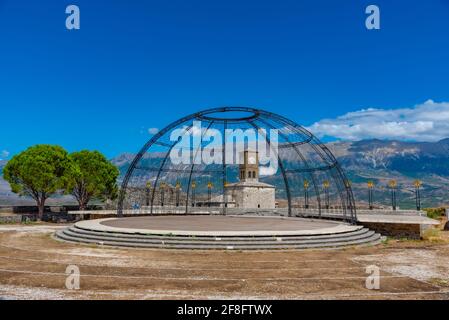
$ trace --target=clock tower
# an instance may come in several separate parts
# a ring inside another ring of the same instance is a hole
[[[239,165],[239,175],[240,181],[246,181],[257,182],[259,179],[259,167],[258,162],[259,164],[258,152],[256,151],[250,151],[248,150],[243,152],[243,163]]]
[[[231,203],[233,207],[241,208],[264,209],[274,209],[276,205],[275,200],[275,186],[265,183],[259,181],[259,159],[257,151],[247,150],[239,154],[239,182],[226,184],[225,189],[225,195],[228,205]]]

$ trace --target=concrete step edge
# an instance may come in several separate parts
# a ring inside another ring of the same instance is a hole
[[[333,239],[333,241],[293,241],[289,242],[281,241],[263,242],[259,241],[247,242],[229,242],[225,243],[221,242],[211,242],[207,243],[201,242],[193,242],[179,241],[175,242],[157,241],[122,241],[118,242],[113,239],[105,237],[81,237],[76,234],[67,233],[63,230],[57,232],[57,236],[62,237],[68,237],[71,239],[76,239],[80,242],[105,243],[121,243],[124,245],[128,245],[133,246],[137,244],[140,246],[177,246],[210,247],[246,246],[251,247],[263,246],[272,247],[276,247],[294,245],[294,246],[301,245],[310,246],[323,244],[342,243],[351,243],[354,241],[362,241],[376,235],[374,231],[368,231],[365,235],[352,238],[353,239]]]
[[[150,239],[171,240],[176,239],[185,240],[189,239],[197,241],[209,240],[210,241],[215,241],[216,238],[220,238],[224,241],[228,239],[232,239],[234,241],[251,239],[258,240],[264,240],[262,239],[270,240],[274,238],[278,238],[295,240],[310,239],[329,239],[339,237],[351,236],[355,234],[362,234],[370,230],[366,228],[361,228],[353,231],[349,231],[323,235],[283,236],[242,236],[216,236],[199,236],[195,237],[191,236],[179,236],[175,235],[171,236],[166,236],[154,234],[148,234],[146,235],[137,233],[135,234],[131,234],[111,232],[104,232],[92,230],[87,230],[83,228],[78,228],[74,226],[68,228],[74,232],[96,235],[102,234],[106,234],[112,237],[121,238],[146,239]]]
[[[64,241],[102,245],[113,247],[127,247],[155,249],[176,249],[199,250],[269,250],[292,249],[337,248],[365,245],[375,245],[381,242],[380,234],[375,234],[369,238],[361,240],[341,243],[337,242],[319,244],[309,245],[296,245],[260,246],[216,246],[210,247],[198,245],[194,246],[182,245],[171,246],[165,245],[154,245],[150,246],[137,243],[130,243],[126,245],[121,242],[101,242],[69,237],[63,234],[57,236]]]

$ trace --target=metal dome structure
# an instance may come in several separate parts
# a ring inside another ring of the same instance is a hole
[[[118,217],[134,210],[149,214],[164,213],[188,214],[198,212],[229,214],[238,210],[229,206],[226,195],[227,185],[239,182],[239,152],[255,149],[260,155],[260,182],[275,187],[276,208],[271,211],[275,214],[294,216],[337,219],[352,223],[357,221],[354,199],[350,184],[336,159],[330,151],[317,137],[295,122],[277,114],[254,108],[240,107],[222,107],[209,109],[186,116],[172,123],[158,132],[145,144],[129,166],[122,182],[117,209]],[[256,212],[258,208],[253,208],[247,212]],[[240,213],[244,213],[245,209],[240,209]]]

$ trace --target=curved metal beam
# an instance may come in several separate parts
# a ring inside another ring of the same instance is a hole
[[[282,160],[279,156],[278,152],[272,148],[270,139],[269,137],[265,135],[265,137],[264,137],[270,148],[275,153],[278,160],[278,164],[282,174],[287,194],[288,206],[288,216],[292,216],[292,209],[291,196],[289,184],[285,169],[283,165]],[[256,130],[257,132],[260,128],[253,121],[248,121]]]
[[[311,170],[307,160],[305,158],[302,153],[297,147],[296,145],[292,145],[292,146],[297,154],[304,163],[306,165],[307,171],[300,171],[303,172],[308,172],[312,181],[314,188],[318,205],[318,212],[320,218],[321,216],[321,195],[319,191],[318,185],[314,176],[313,173],[316,170]],[[284,133],[280,132],[278,134],[285,140],[289,143],[291,143],[288,138]],[[267,126],[273,129],[275,127],[270,124],[262,119],[257,119],[266,125]],[[286,173],[290,172],[286,169]],[[325,168],[328,169],[328,167]]]
[[[162,164],[160,165],[159,170],[156,177],[154,186],[152,189],[152,194],[150,211],[151,215],[153,212],[153,208],[155,193],[160,175],[165,164],[172,150],[181,140],[182,139],[179,139],[171,145],[163,160]],[[188,132],[192,127],[193,126],[190,126],[184,129],[184,133]]]
[[[315,136],[303,127],[288,119],[279,115],[266,111],[254,108],[244,107],[220,107],[205,110],[189,115],[178,120],[165,127],[148,141],[142,148],[133,160],[122,182],[118,203],[117,213],[119,217],[123,216],[123,206],[126,193],[131,176],[137,165],[144,155],[154,143],[168,147],[169,145],[158,140],[169,131],[183,123],[193,119],[216,119],[225,123],[242,122],[246,122],[250,123],[259,117],[243,117],[239,119],[216,118],[207,116],[208,114],[224,112],[237,111],[251,112],[255,115],[263,115],[277,120],[287,124],[297,130],[306,137],[304,142],[296,142],[293,144],[300,144],[309,143],[314,150],[322,159],[326,163],[330,166],[336,165],[331,168],[331,174],[335,177],[334,180],[338,182],[337,187],[341,190],[339,184],[343,183],[345,190],[349,196],[350,202],[343,210],[346,215],[346,207],[349,207],[352,222],[356,222],[357,218],[355,208],[355,204],[352,189],[346,183],[347,179],[343,171],[333,155]],[[286,177],[286,173],[283,167],[282,161],[279,161],[284,180],[288,186],[288,181]],[[289,200],[289,210],[291,210],[291,199],[288,194]],[[345,199],[343,203],[347,203]],[[334,170],[336,171],[336,177]]]
[[[321,157],[324,162],[329,164],[336,163],[335,167],[340,178],[340,179],[336,178],[331,169],[331,173],[333,176],[335,181],[339,181],[341,179],[344,182],[346,192],[349,192],[350,204],[349,206],[345,206],[343,209],[345,216],[346,214],[347,207],[349,207],[350,211],[351,219],[351,223],[357,223],[357,218],[355,204],[351,187],[346,185],[345,181],[348,181],[345,175],[338,162],[330,151],[310,132],[301,126],[290,120],[282,116],[266,111],[260,110],[260,113],[280,120],[286,123],[302,132],[303,134],[312,138],[310,144],[316,153]],[[323,150],[329,159],[327,159],[323,156],[322,152]],[[346,203],[346,199],[342,199],[342,203],[345,204]],[[316,148],[318,144],[319,148]],[[340,196],[343,197],[342,193]]]
[[[195,165],[194,160],[196,157],[198,153],[198,152],[201,148],[201,146],[204,136],[214,122],[215,121],[211,121],[208,126],[206,130],[201,134],[201,140],[200,144],[195,152],[195,154],[193,158],[192,164],[189,176],[188,184],[187,184],[186,203],[186,207],[185,214],[189,213],[188,212],[189,204],[189,196],[190,192],[191,180]]]

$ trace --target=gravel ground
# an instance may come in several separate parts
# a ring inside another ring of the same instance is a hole
[[[0,298],[5,299],[449,299],[449,237],[447,232],[443,232],[440,241],[393,241],[373,247],[365,247],[334,250],[276,251],[243,252],[237,251],[192,251],[117,249],[67,243],[54,240],[51,233],[65,226],[39,225],[12,225],[0,226]],[[80,290],[65,289],[66,267],[74,264],[81,270]],[[368,265],[380,266],[381,278],[380,290],[368,290],[365,286]]]

